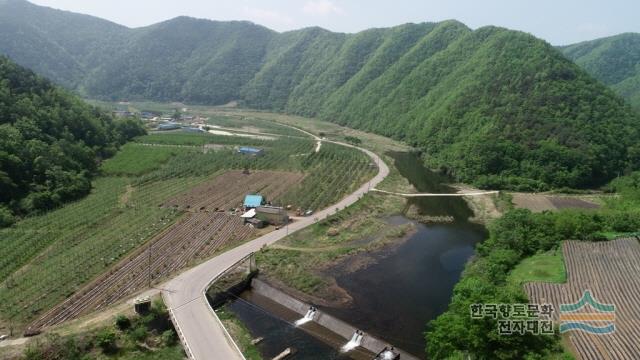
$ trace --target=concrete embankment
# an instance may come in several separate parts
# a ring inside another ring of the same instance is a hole
[[[259,279],[253,278],[251,285],[252,291],[273,301],[303,316],[307,313],[311,305],[303,302],[291,296]],[[319,310],[318,309],[313,319],[314,322],[346,339],[351,339],[353,335],[358,329],[334,317]],[[385,347],[393,345],[365,333],[360,346],[375,354],[383,350]],[[405,352],[405,351],[395,348],[401,355],[401,359],[418,360],[418,358]]]

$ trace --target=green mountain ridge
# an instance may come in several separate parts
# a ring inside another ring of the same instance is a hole
[[[568,58],[574,61],[597,79],[608,85],[629,102],[635,109],[640,110],[640,33],[623,33],[615,36],[588,41],[559,48]]]
[[[10,0],[12,15],[0,4],[0,28],[0,52],[85,96],[105,100],[155,100],[217,105],[237,100],[242,106],[312,116],[403,140],[424,150],[424,160],[430,167],[442,169],[460,180],[483,187],[537,190],[566,186],[575,188],[600,186],[620,173],[640,168],[640,146],[635,143],[640,125],[638,115],[607,87],[597,82],[555,48],[529,34],[491,26],[473,30],[455,20],[372,29],[353,34],[335,33],[316,27],[279,33],[248,22],[222,22],[181,17],[142,28],[131,29],[90,17],[39,7],[22,0]],[[47,36],[46,25],[35,16],[23,24],[20,19],[23,15],[51,12],[51,19],[68,17],[80,36]],[[32,58],[28,50],[31,39],[37,39],[45,56]],[[94,47],[86,47],[88,39],[95,39]],[[99,28],[106,36],[95,40]],[[629,92],[635,88],[633,83],[625,85]]]

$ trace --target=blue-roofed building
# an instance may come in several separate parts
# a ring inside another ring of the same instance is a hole
[[[263,196],[259,195],[246,195],[245,197],[243,206],[247,209],[256,208],[264,204],[264,200]]]
[[[261,155],[263,154],[263,150],[261,149],[250,147],[240,147],[238,150],[239,153],[249,155],[254,155],[256,156]]]

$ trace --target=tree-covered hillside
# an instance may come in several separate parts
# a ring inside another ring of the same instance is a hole
[[[128,32],[127,28],[105,20],[89,16],[37,6],[23,0],[0,0],[0,54],[8,56],[20,64],[55,82],[68,88],[80,87],[82,80],[88,76],[103,59],[118,51],[123,44],[122,37]]]
[[[564,54],[582,67],[593,76],[611,87],[630,102],[635,108],[640,110],[640,33],[624,33],[616,36],[589,41],[567,46],[561,48]]]
[[[56,87],[46,80],[0,56],[0,227],[8,225],[13,221],[14,215],[23,215],[42,210],[49,209],[87,194],[91,190],[90,177],[97,169],[98,160],[113,154],[119,145],[127,140],[144,132],[138,121],[127,119],[116,121],[97,109],[86,105],[83,101]]]
[[[236,100],[243,106],[313,116],[404,140],[424,150],[425,163],[445,171],[459,180],[485,187],[527,190],[542,190],[554,187],[588,187],[602,185],[620,173],[640,168],[640,146],[636,142],[640,119],[614,92],[603,86],[546,42],[524,33],[493,27],[472,30],[457,21],[403,25],[384,29],[372,29],[353,34],[334,33],[317,27],[280,33],[246,22],[219,22],[182,17],[143,28],[129,29],[97,19],[36,6],[22,0],[0,0],[0,14],[21,9],[12,16],[0,16],[0,51],[88,97],[112,100],[155,100],[217,105]],[[36,37],[45,45],[45,56],[35,58],[27,51]],[[48,36],[66,22],[45,19],[65,19],[77,29],[78,37],[69,32]],[[612,74],[611,81],[619,81],[631,73]],[[26,12],[33,18],[24,24],[18,20]],[[635,83],[621,80],[631,93]],[[88,39],[95,39],[95,47],[86,46]]]

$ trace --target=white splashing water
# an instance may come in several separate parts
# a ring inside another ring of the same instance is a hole
[[[303,318],[302,318],[298,320],[294,323],[296,327],[300,326],[309,322],[312,320],[315,314],[316,310],[312,309],[309,309]]]
[[[348,352],[356,348],[361,345],[362,341],[363,335],[358,332],[355,332],[351,339],[348,343],[343,346],[342,345],[341,351],[344,352]]]

